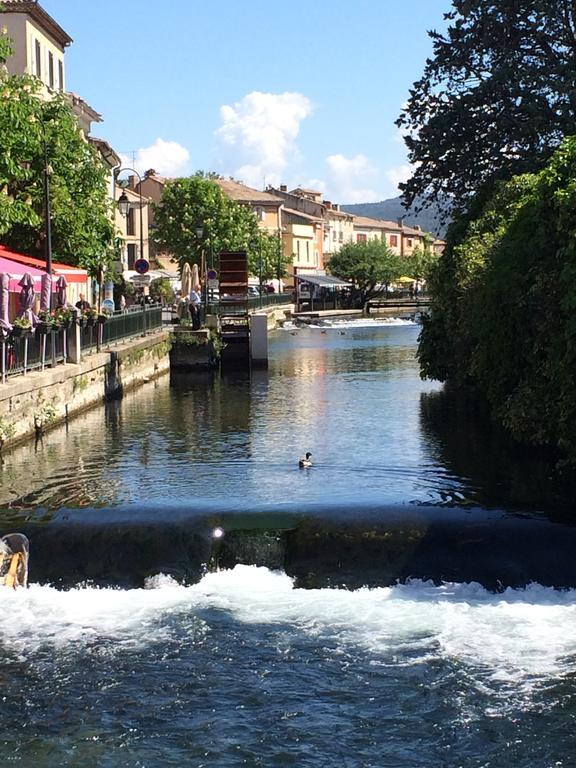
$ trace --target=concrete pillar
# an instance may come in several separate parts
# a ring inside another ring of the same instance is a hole
[[[256,314],[251,316],[250,321],[250,336],[251,360],[253,365],[265,367],[268,365],[268,340],[267,317],[265,314]]]
[[[67,331],[68,343],[68,363],[79,364],[81,361],[81,330],[77,322],[74,322]],[[77,318],[80,313],[78,309],[75,309],[75,315]]]

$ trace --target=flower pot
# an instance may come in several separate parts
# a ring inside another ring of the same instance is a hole
[[[52,329],[52,325],[53,324],[42,321],[41,321],[37,324],[35,329],[37,333],[42,334],[44,335],[49,333]]]
[[[24,336],[30,333],[31,329],[30,327],[13,326],[10,333],[11,336],[16,338]]]
[[[95,319],[94,317],[86,317],[85,319],[86,325],[87,327],[91,327],[94,325]]]
[[[103,324],[106,322],[107,318],[105,315],[98,315],[96,322],[99,324]]]

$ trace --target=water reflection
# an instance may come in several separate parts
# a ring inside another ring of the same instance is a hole
[[[539,451],[520,446],[510,439],[489,417],[485,408],[460,394],[449,390],[421,394],[420,409],[423,435],[436,461],[449,468],[450,472],[465,480],[468,497],[478,505],[502,507],[524,510],[546,510],[548,515],[557,519],[573,518],[573,501],[576,484],[573,473],[559,471],[554,458]]]
[[[280,331],[270,337],[270,364],[268,370],[214,375],[174,374],[147,384],[118,401],[90,411],[46,434],[42,441],[23,445],[5,453],[0,465],[0,506],[10,513],[40,516],[62,507],[156,506],[159,511],[168,506],[212,505],[216,510],[248,510],[265,505],[302,505],[337,502],[352,511],[357,503],[415,503],[507,505],[535,504],[534,486],[543,486],[544,468],[531,473],[527,483],[526,458],[507,448],[496,452],[494,434],[481,420],[477,425],[447,400],[438,384],[420,381],[415,354],[418,326],[408,324],[348,326],[343,336],[333,328],[324,334],[318,327],[299,330],[296,336]],[[308,450],[314,454],[315,465],[309,472],[298,471],[297,458]]]

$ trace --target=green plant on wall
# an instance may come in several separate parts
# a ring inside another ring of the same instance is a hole
[[[5,416],[0,416],[0,451],[1,451],[6,441],[10,439],[14,436],[15,432],[15,426],[7,420]]]

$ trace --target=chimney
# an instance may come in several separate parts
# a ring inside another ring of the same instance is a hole
[[[287,192],[287,185],[283,184],[285,185],[280,185],[280,191],[283,192]]]
[[[403,227],[404,225],[404,216],[402,216],[397,219],[397,223],[399,227]]]

